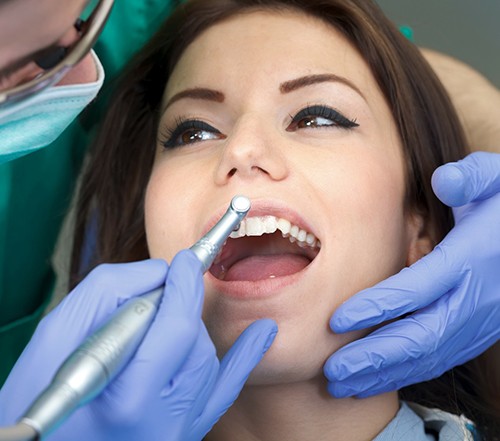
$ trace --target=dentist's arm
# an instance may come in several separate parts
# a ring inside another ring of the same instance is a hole
[[[357,294],[338,309],[329,323],[336,333],[369,327],[411,313],[408,317],[385,326],[363,339],[345,346],[332,356],[325,365],[324,371],[329,383],[329,392],[335,396],[368,396],[430,379],[487,351],[493,371],[500,375],[500,326],[500,154],[478,152],[457,163],[442,166],[435,172],[432,183],[435,192],[442,202],[452,207],[464,207],[454,209],[456,225],[435,250],[409,268],[371,288]],[[447,89],[465,127],[471,150],[485,150],[500,153],[500,92],[480,74],[468,66],[443,54],[425,50],[424,54]]]
[[[217,359],[214,347],[202,322],[203,286],[200,261],[189,251],[183,251],[176,256],[169,270],[164,261],[152,260],[128,264],[104,265],[97,268],[50,314],[43,320],[0,392],[0,426],[13,425],[50,380],[61,363],[86,337],[94,331],[127,299],[144,293],[165,283],[166,289],[157,315],[136,354],[120,375],[93,401],[79,409],[47,439],[54,440],[156,440],[201,440],[237,397],[246,379],[273,341],[276,330],[275,322],[260,319],[245,330],[222,361]]]

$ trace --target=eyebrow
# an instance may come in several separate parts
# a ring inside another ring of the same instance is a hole
[[[309,75],[285,82],[280,85],[280,91],[283,95],[294,91],[301,88],[320,83],[329,82],[338,82],[346,85],[352,89],[360,95],[366,101],[365,97],[359,88],[353,83],[349,80],[341,76],[330,73],[326,74],[321,74]]]
[[[184,90],[174,95],[167,103],[164,107],[163,112],[165,112],[167,108],[177,101],[186,98],[196,99],[216,102],[221,103],[225,101],[225,95],[219,91],[206,88],[193,88]]]
[[[316,74],[302,77],[281,83],[279,89],[282,94],[286,94],[301,88],[320,83],[329,82],[339,82],[345,84],[356,92],[366,100],[363,94],[358,87],[346,78],[333,74]],[[168,100],[167,104],[164,107],[162,114],[174,103],[182,99],[186,98],[210,101],[220,103],[224,102],[225,96],[222,92],[207,88],[190,88],[182,91],[176,94]]]

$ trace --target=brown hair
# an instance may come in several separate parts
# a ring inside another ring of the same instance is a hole
[[[464,133],[450,101],[439,81],[414,45],[404,38],[373,1],[366,0],[191,0],[180,6],[154,37],[136,57],[122,77],[95,145],[83,180],[79,202],[70,280],[75,284],[95,265],[102,262],[123,262],[148,258],[144,227],[144,194],[152,167],[156,145],[160,106],[163,92],[172,70],[188,45],[207,28],[232,16],[261,9],[278,11],[297,10],[318,18],[335,27],[355,46],[368,64],[391,110],[399,132],[406,160],[406,209],[418,211],[432,225],[436,244],[453,226],[452,212],[436,199],[430,185],[432,172],[441,164],[459,159],[466,154]],[[443,391],[460,390],[467,399],[476,394],[470,377],[460,377],[456,374],[431,385],[415,386],[402,394],[407,398],[418,397],[420,402],[458,413],[465,412],[481,425],[481,415],[474,415],[465,401],[455,397],[451,401]],[[96,247],[90,261],[82,262],[82,249],[90,219],[97,221]]]

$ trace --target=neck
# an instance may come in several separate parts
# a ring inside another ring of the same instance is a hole
[[[364,399],[335,399],[326,392],[326,382],[316,380],[311,382],[266,386],[246,386],[237,401],[206,437],[208,441],[231,441],[237,439],[241,441],[286,441],[301,440],[330,441],[336,439],[347,441],[368,441],[376,437],[397,413],[399,406],[397,393],[395,392]]]

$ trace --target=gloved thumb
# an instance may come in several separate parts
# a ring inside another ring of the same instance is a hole
[[[458,207],[472,202],[486,199],[500,192],[500,154],[496,153],[480,152],[476,152],[469,155],[461,161],[445,164],[436,169],[432,177],[432,186],[436,195],[442,202],[451,207]]]
[[[203,411],[191,429],[189,440],[203,439],[206,434],[233,403],[237,398],[251,372],[255,368],[274,341],[278,330],[277,325],[272,319],[261,319],[254,322],[247,327],[222,359],[218,376],[211,395]]]

